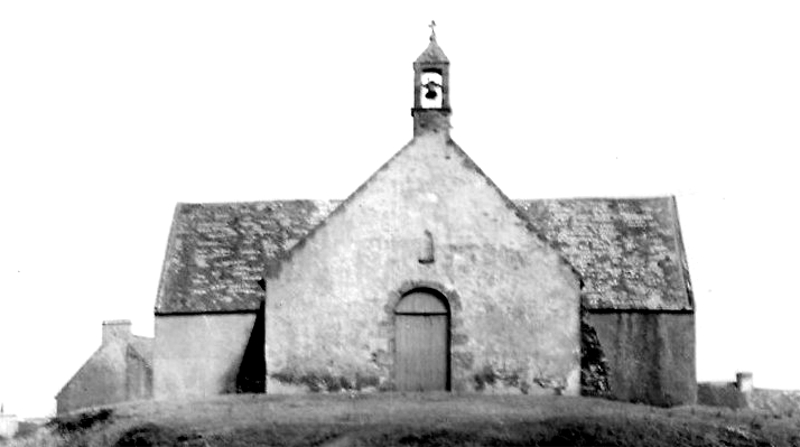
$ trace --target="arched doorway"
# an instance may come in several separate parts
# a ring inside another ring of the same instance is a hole
[[[449,311],[445,300],[437,292],[427,289],[418,289],[410,292],[403,297],[395,308],[395,352],[394,363],[396,388],[401,391],[430,391],[449,390]]]

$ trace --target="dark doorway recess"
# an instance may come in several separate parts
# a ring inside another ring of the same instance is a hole
[[[265,304],[263,300],[257,312],[250,338],[243,356],[236,379],[236,390],[240,393],[264,393],[266,390],[266,369],[265,352],[264,348],[265,344]]]

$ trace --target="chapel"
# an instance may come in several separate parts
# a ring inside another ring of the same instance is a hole
[[[176,205],[155,305],[155,333],[152,356],[152,395],[156,400],[243,392],[289,393],[357,391],[450,392],[585,395],[667,406],[696,402],[694,304],[675,197],[615,198],[509,199],[450,136],[451,99],[450,64],[433,31],[427,47],[413,63],[413,138],[344,200],[292,200]]]

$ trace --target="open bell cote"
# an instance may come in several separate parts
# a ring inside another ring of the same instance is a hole
[[[428,132],[443,133],[449,133],[450,126],[449,119],[451,112],[450,104],[449,73],[449,61],[437,42],[434,27],[436,22],[431,22],[431,33],[429,45],[413,64],[414,72],[414,106],[411,111],[414,122],[414,137]]]

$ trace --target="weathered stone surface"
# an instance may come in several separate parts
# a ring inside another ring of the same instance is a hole
[[[255,311],[241,313],[194,315],[168,315],[157,316],[155,323],[155,369],[154,394],[156,398],[201,397],[237,392],[242,388],[240,371],[249,342],[252,336],[257,315]],[[255,355],[263,356],[263,347]]]
[[[740,383],[734,382],[700,382],[698,386],[698,398],[697,403],[701,405],[732,408],[736,409],[747,408],[760,411],[765,411],[776,416],[794,416],[800,413],[800,390],[785,390],[742,387]]]
[[[497,191],[505,211],[520,218],[517,223],[536,234],[573,267],[583,283],[582,306],[586,311],[606,311],[600,319],[610,318],[608,311],[692,311],[693,302],[674,198],[524,200],[511,203]],[[340,201],[280,201],[231,204],[179,205],[173,225],[156,308],[159,315],[229,311],[255,311],[264,293],[255,282],[265,273],[279,278],[294,244],[305,245],[310,234],[325,230],[327,217],[334,221],[340,213],[354,214],[348,205],[339,209]],[[504,282],[516,281],[502,272],[521,253],[503,248],[500,227],[475,227],[474,231],[483,233],[477,242],[446,242],[447,252],[442,252],[442,230],[453,235],[452,228],[476,221],[473,215],[496,220],[497,210],[475,200],[463,200],[449,210],[438,206],[438,197],[428,183],[411,188],[424,201],[410,204],[406,197],[388,196],[360,211],[360,217],[349,217],[346,225],[357,226],[360,218],[376,229],[374,239],[343,241],[355,233],[342,230],[337,243],[357,244],[347,259],[320,257],[309,265],[323,278],[346,272],[350,286],[360,284],[355,275],[380,265],[401,251],[417,261],[420,272],[435,271],[445,259],[449,264],[448,280],[439,283],[413,270],[420,282],[431,281],[457,295],[451,279],[452,273],[466,274],[478,259],[490,286],[502,291]],[[327,383],[310,386],[324,389],[356,382],[356,377],[377,377],[390,381],[392,322],[387,309],[379,316],[377,334],[367,338],[372,365],[340,368],[341,375],[331,374],[324,362],[309,363],[305,370],[287,366],[271,371],[286,379],[279,386],[286,391],[299,383]],[[522,367],[484,360],[466,347],[472,340],[464,330],[464,321],[477,315],[453,313],[451,364],[454,390],[480,389],[486,392],[508,392],[507,383],[516,383]],[[624,400],[656,399],[657,403],[691,399],[693,356],[679,367],[677,397],[648,395],[641,390],[630,390],[619,373],[631,367],[626,362],[643,362],[639,348],[621,348],[626,342],[637,343],[637,334],[606,335],[601,347],[619,361],[609,366],[609,380],[615,373],[618,381],[606,395]],[[399,221],[417,222],[428,208],[430,222],[443,218],[447,224],[414,228],[416,232],[402,241],[395,241],[398,228],[412,228]],[[427,270],[418,260],[427,255],[428,231],[434,239],[436,261]],[[485,187],[493,186],[466,157],[457,164],[475,175]],[[204,384],[202,393],[225,392],[235,386],[230,383],[221,386],[219,376],[215,385]],[[206,354],[198,349],[195,364],[217,364],[222,359],[199,358]],[[377,212],[381,207],[392,210],[391,222]],[[668,343],[675,348],[686,340],[678,334]],[[253,325],[249,319],[234,331],[247,332]],[[499,340],[490,354],[502,359]],[[393,192],[400,193],[405,181],[395,180]],[[246,342],[240,339],[233,350],[239,353]],[[642,374],[657,378],[662,372],[654,370]],[[166,368],[177,377],[178,364]],[[694,347],[690,344],[679,349],[688,354]],[[362,196],[365,185],[353,196]],[[538,378],[540,383],[555,383],[546,379]],[[492,324],[504,325],[502,317]],[[510,388],[521,392],[522,384]],[[418,174],[426,169],[412,168]],[[451,158],[460,150],[454,147]],[[351,334],[353,344],[358,337]]]
[[[452,314],[452,388],[477,389],[476,375],[489,368],[502,376],[519,378],[506,381],[520,387],[545,387],[577,394],[579,374],[579,281],[560,255],[531,231],[529,224],[514,205],[482,174],[458,147],[437,134],[416,138],[284,257],[281,268],[267,279],[266,342],[267,369],[270,376],[285,371],[326,371],[334,375],[378,374],[382,383],[392,381],[393,325],[393,303],[412,282],[434,288],[447,297]],[[426,231],[431,234],[435,245],[435,263],[419,263],[420,254],[427,241]]]
[[[600,198],[515,201],[519,208],[527,215],[530,222],[578,271],[583,281],[583,307],[587,309],[613,309],[688,310],[694,308],[685,254],[682,243],[674,197],[654,198],[614,199]]]
[[[736,409],[749,408],[748,396],[737,388],[735,382],[722,382],[718,383],[708,382],[698,384],[697,404],[703,405]]]
[[[216,204],[178,204],[174,216],[155,307],[156,314],[194,313],[228,311],[257,310],[264,293],[256,282],[262,278],[265,264],[278,257],[296,243],[326,216],[339,203],[334,201],[293,200],[266,202]]]
[[[674,197],[619,199],[600,198],[586,199],[515,200],[517,207],[539,233],[569,261],[583,280],[583,307],[590,309],[647,309],[688,310],[693,308],[686,257],[682,245]],[[341,202],[298,200],[223,204],[179,204],[176,210],[155,311],[161,314],[256,310],[263,293],[256,283],[263,273],[266,265],[279,266],[281,256],[327,216]]]
[[[800,414],[800,390],[785,390],[765,389],[755,388],[749,394],[748,399],[750,407],[757,410],[768,411],[774,414],[793,416]]]
[[[608,390],[605,396],[624,401],[647,403],[653,405],[669,406],[696,403],[697,389],[695,371],[695,342],[694,315],[689,312],[620,311],[616,312],[590,311],[584,315],[584,322],[595,331],[605,362]]]
[[[152,339],[130,334],[130,322],[114,322],[103,325],[103,344],[87,361],[59,392],[56,397],[58,415],[83,408],[141,399],[148,399],[152,397],[153,383]]]

